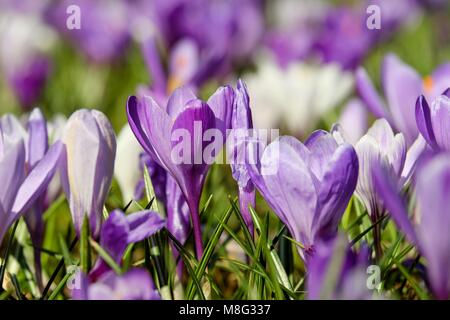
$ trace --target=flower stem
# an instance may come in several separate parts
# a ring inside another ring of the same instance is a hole
[[[203,254],[203,250],[202,235],[201,230],[200,217],[199,213],[198,206],[197,204],[193,203],[193,201],[189,201],[188,204],[191,216],[192,223],[193,227],[194,237],[195,247],[197,259],[200,261]]]

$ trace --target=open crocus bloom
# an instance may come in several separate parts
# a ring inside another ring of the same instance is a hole
[[[230,87],[221,87],[212,95],[206,103],[198,99],[190,89],[182,87],[174,91],[167,104],[165,109],[159,106],[157,102],[150,96],[144,96],[139,99],[133,96],[128,99],[127,106],[128,119],[133,132],[145,151],[175,179],[187,201],[190,211],[193,224],[197,255],[201,256],[202,252],[201,235],[198,207],[202,189],[209,166],[221,150],[226,138],[226,130],[230,128],[232,108],[234,99],[234,90]],[[214,141],[210,143],[212,136],[207,136],[213,132]]]
[[[414,111],[414,107],[418,96],[423,94],[430,102],[450,86],[450,64],[444,64],[440,66],[429,76],[424,79],[422,79],[416,70],[401,61],[398,57],[393,54],[389,54],[384,59],[382,70],[382,85],[388,108],[387,108],[375,89],[365,70],[361,68],[356,72],[356,83],[357,89],[363,101],[375,116],[381,118],[386,118],[393,127],[404,134],[407,144],[411,145],[417,137],[418,133]]]
[[[0,127],[0,180],[4,184],[0,191],[0,242],[2,241],[5,234],[12,223],[28,210],[45,191],[57,167],[63,148],[62,143],[56,142],[47,152],[44,146],[38,143],[38,136],[45,133],[36,127],[32,121],[30,123],[30,135],[28,136],[25,131],[15,117],[7,115],[1,118]],[[32,119],[37,117],[36,111]]]
[[[418,129],[427,142],[433,149],[440,150],[450,151],[450,89],[447,89],[444,93],[432,101],[431,106],[428,105],[426,99],[423,95],[418,98],[416,105],[416,117]]]
[[[339,222],[355,189],[358,176],[358,160],[354,148],[348,143],[338,144],[331,134],[324,131],[315,131],[304,144],[292,137],[285,136],[273,142],[264,150],[260,162],[255,165],[249,164],[248,168],[252,181],[281,220],[285,223],[293,237],[302,244],[304,248],[300,253],[305,258],[314,253],[314,246],[317,241],[331,238],[335,236]]]
[[[392,217],[399,227],[405,234],[409,240],[418,245],[420,251],[427,260],[428,279],[437,298],[442,299],[448,299],[450,292],[450,258],[449,254],[450,232],[450,200],[449,196],[450,190],[450,154],[440,154],[429,160],[421,167],[417,174],[416,185],[416,193],[420,222],[415,228],[409,219],[406,202],[400,195],[398,186],[392,176],[380,166],[374,167],[373,176],[377,189]]]

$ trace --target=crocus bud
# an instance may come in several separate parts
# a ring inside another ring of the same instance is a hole
[[[86,214],[88,218],[91,232],[95,237],[99,233],[103,206],[111,184],[113,173],[116,150],[116,139],[112,126],[104,114],[95,110],[81,109],[73,114],[68,121],[62,139],[65,145],[65,155],[61,175],[65,192],[69,202],[70,208],[76,230],[79,234]]]

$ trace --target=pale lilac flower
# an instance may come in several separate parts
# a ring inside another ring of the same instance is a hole
[[[44,132],[39,129],[35,131],[36,127],[32,124],[33,129],[32,138],[27,137],[25,131],[16,118],[11,115],[6,115],[1,118],[0,129],[0,179],[4,186],[0,192],[0,215],[1,219],[0,228],[0,241],[3,240],[4,236],[9,228],[20,216],[28,211],[44,193],[57,167],[63,148],[61,142],[56,142],[48,151],[41,149],[42,145],[37,143],[39,135]],[[28,144],[36,139],[36,142],[31,149]],[[37,116],[36,112],[33,118]]]
[[[358,160],[354,148],[348,143],[338,144],[331,134],[324,131],[315,131],[304,144],[292,137],[285,136],[273,142],[265,148],[259,164],[255,165],[249,164],[248,168],[251,179],[256,187],[281,220],[287,227],[291,234],[303,247],[300,253],[302,257],[307,258],[314,254],[314,245],[319,241],[333,238],[336,234],[339,222],[355,189],[358,177]]]
[[[88,216],[90,229],[95,238],[99,234],[103,208],[111,183],[113,174],[116,150],[116,140],[113,128],[104,114],[96,110],[81,109],[72,114],[67,123],[63,138],[65,146],[65,153],[62,165],[61,177],[64,190],[68,199],[76,232],[80,233],[85,216]]]

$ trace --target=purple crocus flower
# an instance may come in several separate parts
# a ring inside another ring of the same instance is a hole
[[[50,6],[46,14],[47,20],[71,40],[86,54],[89,59],[95,62],[105,62],[120,57],[126,49],[130,39],[129,28],[129,13],[126,1],[115,1],[101,0],[97,1],[85,0],[66,0]],[[74,6],[78,6],[80,13],[80,28],[68,29],[67,24],[69,16],[66,9]]]
[[[282,137],[268,145],[262,155],[260,162],[256,165],[248,165],[248,171],[252,181],[295,239],[303,245],[300,255],[304,258],[309,258],[314,252],[314,246],[317,241],[329,239],[335,236],[339,222],[355,189],[358,177],[358,161],[356,153],[353,147],[347,143],[338,144],[331,134],[320,130],[314,132],[304,144],[292,137]]]
[[[156,213],[149,210],[141,211],[127,215],[119,210],[115,210],[110,213],[108,218],[102,226],[100,234],[100,244],[114,260],[119,265],[126,248],[129,244],[141,241],[149,237],[162,229],[165,225],[165,221]],[[110,269],[106,262],[100,257],[89,274],[89,278],[94,281]]]
[[[407,145],[411,145],[417,137],[419,133],[416,122],[414,108],[417,98],[423,94],[427,100],[432,101],[445,90],[450,86],[450,64],[444,64],[440,66],[429,76],[423,79],[413,68],[401,61],[398,57],[393,54],[388,54],[384,59],[382,70],[382,85],[387,104],[389,108],[388,110],[375,89],[365,70],[361,68],[356,71],[356,86],[360,96],[363,101],[372,113],[377,117],[382,118],[386,118],[393,127],[404,134]]]
[[[116,140],[113,128],[104,114],[96,110],[81,109],[72,114],[67,122],[63,138],[65,150],[61,173],[62,184],[67,197],[76,231],[80,234],[85,215],[89,218],[90,230],[94,237],[98,236],[104,203],[108,194],[113,175],[116,147]]]
[[[139,98],[132,96],[128,99],[127,106],[128,121],[134,133],[146,152],[174,178],[179,186],[189,206],[196,244],[197,255],[200,259],[203,252],[198,207],[203,186],[209,166],[222,148],[226,134],[226,129],[230,129],[232,107],[234,99],[234,90],[230,87],[222,87],[213,94],[206,103],[197,98],[189,88],[180,88],[174,91],[167,104],[166,109],[161,108],[155,100],[149,96]],[[213,150],[209,149],[209,159],[204,159],[204,151],[209,144],[205,141],[205,133],[218,132],[222,141],[215,141]]]
[[[372,298],[372,293],[367,286],[367,275],[366,271],[369,264],[369,260],[370,256],[367,247],[362,247],[360,252],[357,253],[353,251],[345,236],[340,235],[335,240],[324,243],[320,243],[316,248],[316,252],[308,264],[307,285],[308,299],[316,300],[321,299],[346,300],[367,300]]]
[[[345,135],[345,140],[350,143],[354,145],[366,132],[368,128],[368,116],[367,111],[365,107],[361,101],[357,99],[351,99],[344,108],[338,121],[341,128]]]
[[[417,125],[420,132],[430,146],[435,149],[440,150],[450,151],[450,89],[447,89],[444,93],[433,100],[431,106],[428,105],[426,99],[423,95],[418,98],[416,105],[416,115]]]
[[[91,282],[87,276],[80,271],[75,275],[76,279],[76,282],[80,284],[80,288],[75,288],[72,292],[72,298],[75,300],[159,300],[160,296],[158,292],[155,288],[154,284],[149,274],[143,269],[134,268],[123,275],[118,275],[111,271],[104,274],[96,282]]]
[[[57,167],[63,148],[62,143],[56,142],[39,160],[38,151],[38,146],[34,144],[33,148],[28,148],[27,144],[38,136],[33,134],[33,138],[27,138],[24,130],[13,116],[6,115],[1,118],[0,129],[0,180],[5,185],[0,192],[0,241],[2,241],[9,227],[23,214],[29,210],[44,193]]]
[[[237,86],[236,95],[233,108],[232,123],[233,135],[233,139],[229,139],[232,150],[231,151],[233,159],[232,158],[231,165],[233,178],[238,182],[239,192],[239,202],[242,215],[251,234],[254,234],[253,221],[249,209],[249,205],[255,208],[255,188],[247,171],[245,159],[248,141],[250,134],[249,130],[253,129],[252,118],[250,106],[250,101],[246,86],[240,79]]]
[[[428,279],[435,295],[440,299],[447,299],[450,295],[450,258],[449,253],[450,235],[448,231],[450,227],[450,204],[448,195],[450,191],[450,157],[448,153],[440,154],[425,162],[418,171],[416,179],[416,187],[417,207],[419,211],[420,222],[415,228],[408,217],[407,204],[399,193],[399,186],[386,170],[380,166],[374,167],[373,176],[377,189],[392,217],[408,239],[417,245],[421,253],[427,260],[427,269]]]

